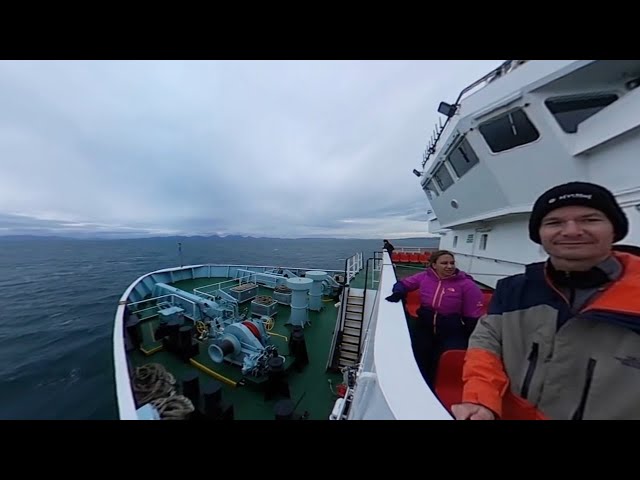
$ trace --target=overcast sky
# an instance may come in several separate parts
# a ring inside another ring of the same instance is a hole
[[[412,171],[421,165],[422,153],[438,118],[437,108],[440,101],[453,102],[461,89],[501,63],[492,61],[0,61],[0,234],[86,232],[130,234],[236,234],[279,237],[332,237],[395,238],[425,235],[428,201]]]

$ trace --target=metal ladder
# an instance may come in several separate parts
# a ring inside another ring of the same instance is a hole
[[[355,295],[352,291],[349,291],[347,298],[342,334],[338,348],[338,368],[355,365],[358,362],[360,354],[363,324],[364,314],[364,296]]]

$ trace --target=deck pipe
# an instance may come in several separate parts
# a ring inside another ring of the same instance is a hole
[[[186,325],[179,328],[178,339],[178,346],[181,352],[189,351],[192,343],[192,337],[193,325]]]
[[[203,399],[203,412],[206,419],[213,420],[234,420],[234,410],[233,405],[223,401],[222,396],[222,385],[220,382],[213,380],[209,380],[204,385],[202,389]]]
[[[182,320],[176,318],[172,318],[165,322],[161,321],[157,329],[155,334],[158,339],[162,338],[163,344],[163,348],[168,351],[174,353],[178,353],[180,350],[178,346],[179,329],[182,325]]]
[[[200,390],[199,377],[197,372],[193,371],[189,371],[182,377],[182,394],[189,399],[197,409],[199,403],[200,395]]]
[[[308,292],[313,282],[312,278],[301,277],[296,278],[291,278],[287,279],[287,286],[292,290],[291,295],[291,302],[290,307],[291,311],[289,320],[285,323],[291,325],[304,327],[309,322],[308,317],[308,307],[309,301]]]
[[[265,399],[269,400],[275,397],[279,397],[290,398],[290,391],[288,382],[286,378],[286,373],[284,367],[284,359],[279,356],[268,358],[268,377],[265,388]]]
[[[308,309],[314,311],[321,312],[322,306],[323,282],[328,276],[327,272],[323,271],[307,271],[305,277],[311,279],[313,282],[309,290],[309,302]]]
[[[293,366],[297,371],[301,371],[303,367],[307,365],[309,361],[305,337],[302,328],[298,327],[294,327],[293,331],[289,340],[289,352],[294,358]]]
[[[195,342],[193,338],[194,325],[191,324],[180,327],[178,340],[179,342],[178,348],[183,361],[188,362],[192,357],[196,356],[199,352],[199,343]]]

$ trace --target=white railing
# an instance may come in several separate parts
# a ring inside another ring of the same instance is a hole
[[[196,314],[196,304],[192,301],[175,294],[171,293],[157,297],[130,303],[126,305],[129,307],[153,301],[161,300],[166,298],[168,302],[173,305],[178,304],[182,307],[185,306],[180,304],[180,302],[185,302],[191,305],[191,318],[195,318]],[[160,310],[161,306],[159,303],[150,307],[138,310],[132,311],[132,313],[139,313],[144,312],[150,310],[156,310],[156,314]],[[189,311],[186,307],[184,311]],[[180,300],[176,302],[176,298]]]
[[[395,247],[394,252],[413,253],[430,253],[434,252],[438,250],[438,248],[428,247]]]
[[[345,282],[348,283],[355,277],[358,272],[362,270],[363,266],[363,256],[362,252],[361,252],[354,255],[346,260],[346,266],[345,271],[346,277]]]
[[[375,285],[379,283],[382,270],[383,260],[375,258],[373,260],[372,266],[371,285],[371,289],[376,289]]]
[[[241,285],[243,277],[239,277],[241,278],[229,280],[196,288],[193,289],[193,292],[198,295],[204,295],[210,298],[213,296],[209,292],[214,291],[221,290],[227,286],[235,285],[236,284]],[[225,285],[225,287],[222,286]]]

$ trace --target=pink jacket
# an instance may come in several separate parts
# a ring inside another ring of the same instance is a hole
[[[450,277],[441,280],[432,268],[428,268],[424,271],[403,279],[396,284],[394,291],[406,292],[420,289],[421,306],[431,309],[441,315],[460,315],[464,317],[477,318],[481,316],[483,301],[482,291],[475,283],[470,275],[456,269],[456,273]]]

